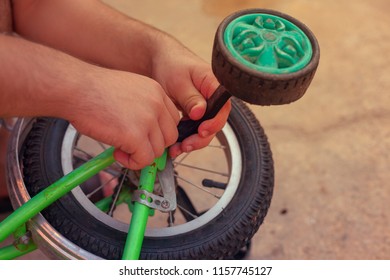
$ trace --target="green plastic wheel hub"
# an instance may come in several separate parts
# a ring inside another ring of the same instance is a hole
[[[252,69],[271,74],[282,74],[295,72],[303,68],[310,62],[312,55],[312,47],[309,38],[301,29],[291,22],[278,16],[267,14],[255,13],[257,14],[249,14],[238,17],[228,24],[224,33],[224,42],[230,53],[241,63]]]

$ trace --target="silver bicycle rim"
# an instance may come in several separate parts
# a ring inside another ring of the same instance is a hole
[[[147,236],[167,236],[189,231],[200,226],[219,214],[228,203],[236,191],[241,177],[241,151],[239,147],[237,139],[229,125],[228,124],[218,136],[221,140],[226,142],[226,156],[229,168],[229,179],[226,191],[220,201],[201,218],[190,222],[186,225],[157,231],[148,229]],[[101,258],[79,247],[71,242],[54,229],[40,213],[35,218],[28,222],[28,228],[32,232],[34,240],[42,252],[51,257],[57,259],[99,259]],[[17,123],[13,132],[10,143],[7,163],[8,175],[8,187],[11,199],[14,207],[18,207],[29,200],[30,196],[24,184],[19,161],[21,145],[30,130],[33,120],[27,119],[20,119]],[[123,231],[127,232],[127,224],[119,222],[101,212],[99,216],[102,220],[112,224]],[[95,211],[99,211],[86,197],[84,194],[76,193],[81,191],[77,189],[73,191],[81,199]],[[72,128],[70,128],[65,141],[70,141],[70,147],[74,145],[76,138],[72,134]],[[63,156],[64,166],[71,166],[71,151],[68,157]]]
[[[216,135],[216,139],[224,145],[224,150],[225,160],[228,164],[228,169],[226,172],[228,179],[226,187],[219,199],[211,208],[201,215],[192,220],[179,225],[155,228],[148,225],[145,236],[148,237],[164,237],[173,236],[189,232],[205,225],[215,218],[227,207],[237,190],[241,178],[242,164],[242,157],[240,147],[237,139],[230,125],[226,124],[222,131]],[[100,210],[89,200],[79,186],[71,191],[76,199],[85,209],[91,215],[100,221],[117,230],[124,232],[128,231],[129,224],[113,218]],[[70,124],[65,133],[61,153],[61,158],[64,174],[70,173],[73,169],[73,154],[79,134]]]
[[[64,237],[55,229],[51,225],[40,213],[27,222],[27,229],[31,232],[34,241],[40,250],[47,256],[53,259],[101,259],[101,258],[79,247]],[[7,172],[8,170],[7,182],[8,190],[13,207],[17,208],[31,199],[23,180],[20,159],[20,151],[22,147],[22,144],[31,128],[32,123],[32,119],[19,119],[15,125],[10,140],[9,149],[7,155]]]

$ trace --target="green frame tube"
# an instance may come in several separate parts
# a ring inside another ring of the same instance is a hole
[[[16,240],[13,244],[0,249],[0,259],[12,259],[30,252],[36,249],[36,246],[30,237],[27,244],[20,243],[18,237],[22,236],[26,233],[25,226],[26,222],[38,214],[44,209],[79,185],[115,162],[113,155],[114,148],[111,147],[96,157],[92,159],[63,177],[39,193],[17,209],[4,220],[0,224],[0,243],[14,232]],[[122,259],[130,259],[132,260],[139,259],[147,223],[148,217],[150,213],[150,208],[142,203],[135,202],[132,218],[130,224]],[[153,192],[157,172],[165,168],[167,157],[167,150],[163,155],[155,160],[151,165],[142,169],[141,173],[139,189],[149,192]],[[21,228],[24,228],[24,233],[20,232]]]
[[[26,225],[24,223],[21,227],[17,228],[13,234],[15,239],[12,245],[7,246],[2,248],[0,248],[0,260],[11,260],[31,252],[38,248],[32,239],[31,236],[27,231]]]
[[[131,220],[123,254],[122,257],[123,260],[138,260],[140,256],[142,245],[144,238],[148,217],[150,212],[150,208],[143,204],[138,202],[134,202],[134,207],[133,214]],[[165,168],[167,157],[167,151],[165,151],[163,155],[155,160],[150,166],[144,168],[141,172],[139,186],[139,190],[143,190],[152,193],[154,189],[155,181],[157,173]]]
[[[92,159],[54,183],[39,193],[13,212],[13,213],[0,223],[0,242],[4,241],[4,240],[21,226],[55,201],[63,196],[73,189],[105,168],[114,163],[114,159],[113,154],[114,148],[111,147],[96,157]]]
[[[20,238],[16,240],[13,244],[2,248],[0,248],[0,260],[11,260],[29,253],[37,249],[36,245],[30,237],[29,237],[26,244]]]

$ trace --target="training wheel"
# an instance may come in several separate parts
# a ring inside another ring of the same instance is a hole
[[[319,63],[319,47],[316,39],[312,32],[302,23],[290,16],[276,11],[261,9],[252,9],[237,12],[224,19],[218,28],[215,37],[212,58],[212,65],[214,73],[222,86],[232,95],[250,103],[260,105],[276,105],[289,103],[301,98],[309,86]]]

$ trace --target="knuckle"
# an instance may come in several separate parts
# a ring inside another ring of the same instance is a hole
[[[174,144],[175,144],[178,138],[179,134],[177,129],[174,129],[174,130],[166,135],[165,141],[166,146],[170,146]]]
[[[131,155],[131,158],[134,169],[141,169],[149,165],[153,162],[154,158],[153,156],[153,152],[149,151],[138,151]]]
[[[161,86],[158,82],[153,81],[150,85],[151,86],[149,94],[147,98],[148,98],[149,105],[151,110],[155,111],[159,111],[163,106],[164,102],[164,95],[165,93]]]
[[[194,104],[195,104],[200,100],[202,100],[203,101],[200,96],[201,95],[196,94],[192,94],[194,95],[188,96],[183,105],[183,109],[185,112],[189,112]]]
[[[177,129],[175,129],[173,133],[172,138],[170,142],[170,146],[171,145],[177,142],[178,136],[179,138],[179,133]]]

